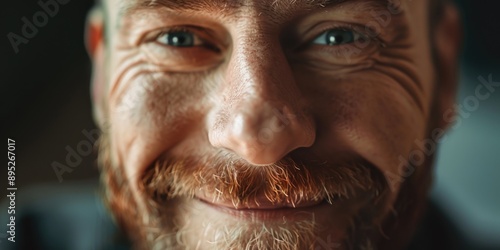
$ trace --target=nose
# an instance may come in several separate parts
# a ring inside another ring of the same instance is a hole
[[[215,147],[230,150],[251,164],[264,165],[275,163],[292,151],[301,147],[309,147],[314,143],[315,137],[314,121],[308,111],[307,103],[301,96],[299,89],[294,80],[293,74],[286,58],[278,41],[274,43],[262,36],[249,36],[248,42],[243,38],[236,42],[226,69],[219,94],[216,99],[216,107],[208,124],[208,135],[210,143]]]

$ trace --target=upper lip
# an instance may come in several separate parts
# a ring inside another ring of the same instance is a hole
[[[244,203],[240,202],[236,204],[230,201],[209,197],[203,194],[197,194],[196,198],[210,204],[227,208],[239,210],[270,210],[288,208],[302,208],[314,206],[319,204],[323,202],[323,199],[304,201],[299,202],[295,203],[284,201],[274,203],[270,201],[263,195],[256,196],[254,199],[250,199],[249,201]]]

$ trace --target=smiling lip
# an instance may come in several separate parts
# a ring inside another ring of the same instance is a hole
[[[286,201],[274,203],[270,201],[265,195],[259,195],[249,202],[242,204],[236,205],[229,201],[226,201],[219,199],[200,191],[194,195],[198,199],[206,203],[211,204],[215,206],[225,207],[230,209],[239,210],[270,210],[291,208],[296,209],[304,208],[314,206],[319,204],[323,202],[323,199],[312,200],[308,201],[302,201],[297,203],[287,202]]]
[[[224,203],[217,203],[211,202],[206,199],[197,196],[197,200],[206,205],[220,212],[224,213],[244,219],[256,219],[267,220],[278,219],[282,220],[286,217],[287,220],[299,219],[303,217],[298,215],[306,215],[316,211],[320,211],[325,206],[329,205],[325,200],[311,201],[298,204],[285,203],[273,204],[266,200],[266,201],[252,203],[247,204],[243,207],[236,207],[232,204]]]

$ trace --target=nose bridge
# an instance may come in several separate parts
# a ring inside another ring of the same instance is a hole
[[[227,149],[232,151],[249,162],[255,164],[270,164],[279,160],[293,149],[311,145],[314,140],[314,133],[310,133],[312,120],[301,114],[303,108],[300,104],[300,94],[294,80],[293,75],[280,45],[277,37],[252,29],[234,38],[233,50],[226,69],[220,101],[215,121],[209,129],[209,139],[213,146]]]
[[[272,94],[272,92],[284,87],[283,83],[291,84],[293,80],[289,66],[278,42],[271,37],[267,37],[262,34],[254,36],[255,30],[239,37],[236,41],[238,45],[234,47],[231,60],[228,69],[226,77],[230,84],[244,89],[247,94],[257,96],[265,97]],[[273,98],[285,98],[278,95]]]
[[[289,106],[291,110],[296,109],[296,103],[291,100],[299,98],[300,94],[294,80],[292,72],[287,59],[283,51],[280,43],[279,36],[270,30],[262,28],[268,26],[262,22],[256,21],[246,25],[247,27],[239,29],[238,35],[234,37],[233,49],[225,76],[225,83],[229,91],[225,94],[237,96],[236,100],[242,102],[247,102],[253,108],[261,107],[266,113],[270,112],[269,108],[281,108],[273,106]],[[263,105],[265,103],[269,105]]]

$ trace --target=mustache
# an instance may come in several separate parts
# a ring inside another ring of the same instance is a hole
[[[164,203],[171,199],[184,197],[195,198],[200,189],[219,200],[230,202],[235,206],[256,203],[263,198],[273,203],[286,203],[295,205],[304,202],[325,200],[331,204],[338,199],[347,199],[362,193],[372,193],[374,198],[379,197],[387,187],[385,179],[380,171],[366,161],[360,160],[354,160],[349,162],[333,163],[305,160],[288,156],[273,164],[261,166],[252,165],[241,159],[236,159],[226,154],[221,154],[199,157],[191,156],[180,158],[170,158],[166,157],[159,159],[142,174],[142,187],[145,194],[151,199],[160,203]]]

